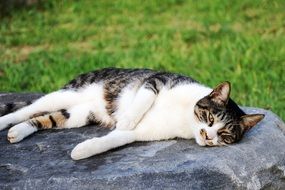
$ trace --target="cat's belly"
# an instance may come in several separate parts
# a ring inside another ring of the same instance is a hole
[[[195,138],[191,127],[193,127],[192,119],[191,110],[188,105],[183,102],[179,101],[179,99],[173,99],[173,95],[166,94],[158,98],[158,99],[154,104],[151,109],[147,112],[143,118],[134,130],[136,134],[138,142],[139,141],[162,140],[175,138],[176,137],[187,138],[185,139]]]

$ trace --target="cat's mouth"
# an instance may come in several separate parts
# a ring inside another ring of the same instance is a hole
[[[207,133],[205,129],[201,129],[200,132],[201,139],[205,144],[207,146],[222,146],[223,144],[219,142],[219,138],[217,136],[213,138],[210,138]]]

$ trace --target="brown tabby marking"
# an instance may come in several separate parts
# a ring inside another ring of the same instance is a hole
[[[37,113],[31,116],[30,119],[32,119],[36,117],[43,116],[48,114],[51,112],[40,112],[38,113]]]
[[[205,140],[207,137],[207,132],[203,129],[200,130],[200,134]]]
[[[112,115],[116,110],[116,101],[115,101],[117,97],[121,91],[128,83],[123,79],[117,79],[119,80],[115,80],[107,81],[104,86],[104,98],[106,101],[106,109],[109,115]]]
[[[29,123],[33,126],[39,129],[44,129],[57,128],[61,128],[65,125],[64,124],[70,116],[68,112],[65,110],[62,110],[55,112],[41,116],[36,117],[29,120]]]
[[[218,130],[217,134],[219,139],[217,143],[224,144],[230,144],[235,143],[241,140],[245,132],[254,126],[265,117],[263,114],[250,114],[248,115],[243,112],[235,102],[230,99],[230,94],[231,88],[229,82],[224,82],[219,85],[208,95],[198,101],[195,107],[194,113],[198,120],[208,125],[208,127],[212,127],[215,123],[219,122],[225,124],[222,128]],[[205,131],[201,129],[201,135],[204,139],[209,140]]]
[[[97,118],[96,117],[94,112],[90,111],[88,116],[86,122],[87,125],[92,124],[94,124],[102,127],[111,128],[115,126],[115,122],[112,122],[112,121],[108,123],[102,121]]]

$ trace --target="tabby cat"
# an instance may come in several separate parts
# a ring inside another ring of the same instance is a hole
[[[158,72],[147,69],[128,69],[106,68],[81,75],[67,84],[60,90],[53,92],[14,112],[0,117],[0,131],[12,125],[8,132],[8,140],[12,143],[18,142],[29,135],[39,130],[50,129],[77,128],[93,123],[98,123],[103,127],[116,128],[105,136],[92,138],[77,145],[71,152],[72,159],[77,160],[86,158],[135,141],[148,141],[172,139],[178,137],[186,139],[195,139],[200,146],[217,146],[235,143],[241,140],[245,132],[261,121],[265,115],[259,114],[246,115],[229,97],[230,93],[230,82],[224,82],[212,89],[201,84],[191,78],[177,74],[165,72]],[[13,109],[11,103],[6,109]]]

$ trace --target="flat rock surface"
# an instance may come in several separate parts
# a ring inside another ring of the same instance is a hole
[[[91,137],[104,135],[110,131],[94,126],[89,126],[77,129],[54,130],[38,132],[16,144],[9,144],[6,138],[7,130],[0,131],[0,189],[58,189],[62,190],[94,189],[195,189],[285,189],[285,125],[276,115],[269,111],[255,108],[244,108],[247,113],[266,113],[265,119],[249,132],[240,143],[226,147],[200,147],[192,140],[177,139],[157,142],[138,142],[80,161],[73,161],[70,157],[70,152],[75,145]],[[0,95],[0,102],[36,98],[41,95],[17,94]]]

